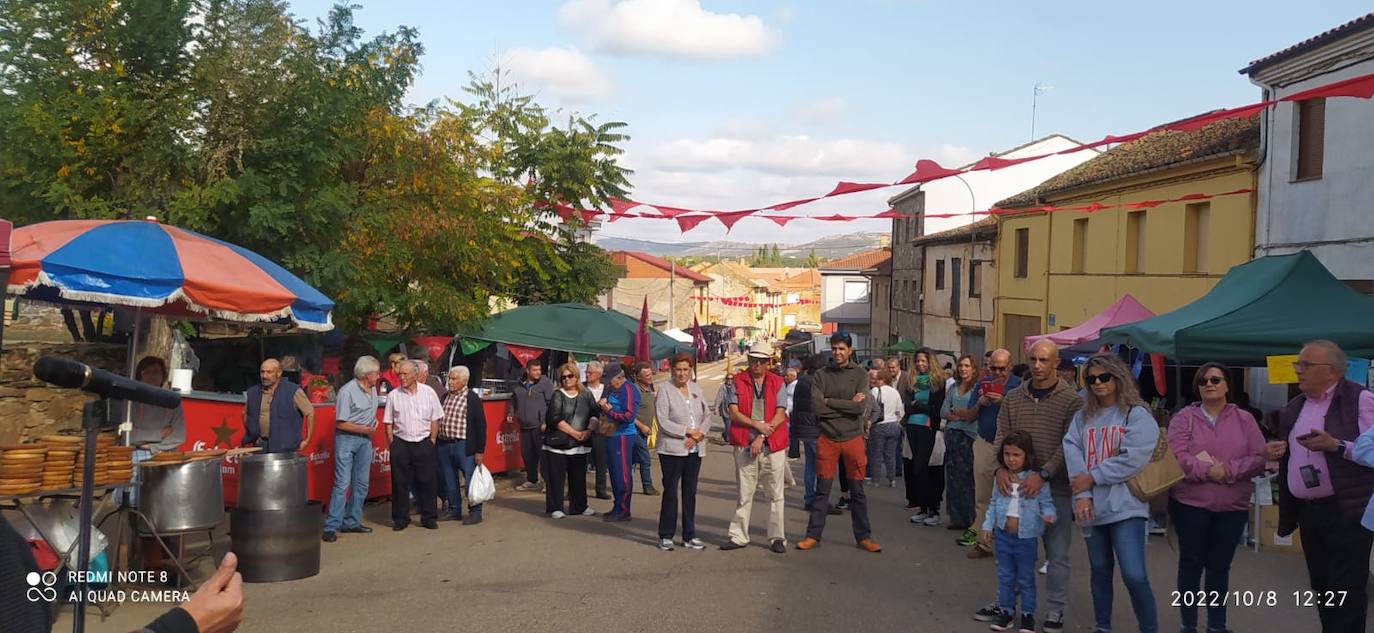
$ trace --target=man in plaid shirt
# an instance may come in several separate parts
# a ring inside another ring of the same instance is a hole
[[[439,466],[449,509],[443,520],[462,520],[463,525],[473,525],[482,522],[482,505],[470,505],[468,515],[465,519],[462,514],[461,498],[472,477],[476,467],[482,464],[486,438],[486,423],[481,399],[478,393],[469,387],[470,371],[464,366],[455,366],[448,371],[448,391],[442,400],[443,415],[440,419],[436,446]]]

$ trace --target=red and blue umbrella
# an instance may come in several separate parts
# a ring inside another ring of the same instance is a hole
[[[13,234],[13,262],[8,291],[12,295],[39,301],[69,305],[114,305],[141,308],[144,312],[184,318],[211,318],[231,321],[288,324],[307,330],[322,331],[332,330],[331,312],[334,305],[327,297],[280,266],[250,250],[187,230],[150,221],[63,220],[39,223],[16,229]]]

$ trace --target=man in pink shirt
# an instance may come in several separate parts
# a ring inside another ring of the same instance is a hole
[[[1304,346],[1295,365],[1302,394],[1293,399],[1280,414],[1280,435],[1288,443],[1270,453],[1282,453],[1280,465],[1280,537],[1299,529],[1312,589],[1311,599],[1300,595],[1299,604],[1317,606],[1323,633],[1364,632],[1366,622],[1368,569],[1374,534],[1360,526],[1361,517],[1374,489],[1374,470],[1353,461],[1354,442],[1361,433],[1374,427],[1374,395],[1357,383],[1345,379],[1346,355],[1331,341],[1317,340]]]
[[[422,528],[437,529],[437,474],[435,441],[443,413],[442,405],[433,389],[419,381],[420,369],[416,361],[406,360],[399,364],[398,373],[400,387],[388,394],[382,421],[388,438],[392,471],[392,508],[393,530],[402,531],[409,525],[409,496],[413,490],[420,509]]]

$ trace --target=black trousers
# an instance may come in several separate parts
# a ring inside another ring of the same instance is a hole
[[[1170,497],[1169,502],[1170,522],[1178,537],[1179,557],[1177,576],[1178,591],[1185,595],[1194,595],[1202,588],[1210,595],[1225,596],[1229,590],[1229,573],[1235,551],[1248,520],[1248,512],[1243,510],[1219,512],[1184,504]],[[1226,630],[1227,618],[1225,600],[1208,601],[1206,630]],[[1193,601],[1186,601],[1178,608],[1183,627],[1198,628],[1198,606],[1186,606]]]
[[[437,521],[437,467],[436,448],[428,438],[418,442],[409,442],[394,436],[390,445],[392,476],[392,486],[391,505],[393,522],[397,524],[409,524],[410,494],[414,493],[421,510],[421,521],[427,523]]]
[[[904,480],[909,482],[908,500],[913,501],[919,508],[928,512],[938,512],[943,490],[943,467],[937,478],[929,466],[936,439],[936,431],[929,426],[909,425],[905,428],[912,455],[912,467],[910,476],[904,475]]]
[[[564,486],[566,482],[569,505],[566,512],[571,515],[580,514],[587,509],[586,477],[587,473],[587,454],[568,455],[546,451],[546,514],[564,509]]]
[[[1374,533],[1363,528],[1358,521],[1344,518],[1335,497],[1323,499],[1299,501],[1299,531],[1312,589],[1317,593],[1316,600],[1323,633],[1364,633],[1368,607],[1367,588],[1369,572],[1368,564],[1374,539]],[[1333,597],[1323,592],[1336,592]]]
[[[606,440],[605,436],[595,432],[592,437],[592,455],[595,472],[595,491],[598,496],[603,496],[607,493],[608,471]]]
[[[671,539],[675,534],[678,512],[678,496],[679,484],[681,489],[682,529],[682,536],[684,543],[695,538],[695,511],[697,487],[702,458],[698,455],[678,456],[659,454],[663,488],[658,533],[660,539]]]
[[[545,466],[547,452],[543,450],[543,435],[537,427],[532,429],[519,429],[519,441],[527,482],[535,484],[539,483],[539,475],[541,468]]]

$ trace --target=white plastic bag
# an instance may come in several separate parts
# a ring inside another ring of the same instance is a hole
[[[495,486],[493,478],[489,470],[483,465],[478,465],[474,471],[469,487],[469,496],[468,503],[471,505],[476,505],[484,503],[495,497]]]
[[[929,466],[943,466],[946,447],[945,444],[944,432],[938,429],[935,434],[935,440],[934,445],[929,463]]]

